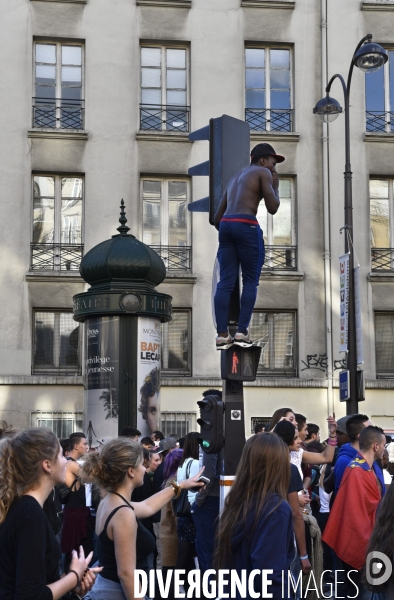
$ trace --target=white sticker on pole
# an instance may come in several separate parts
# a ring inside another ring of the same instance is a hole
[[[346,254],[339,257],[340,265],[340,341],[339,352],[348,352],[348,314],[349,292],[349,254]]]
[[[356,332],[357,359],[357,364],[359,365],[364,363],[363,355],[362,334],[361,311],[360,283],[360,266],[354,267],[354,286],[355,308]]]

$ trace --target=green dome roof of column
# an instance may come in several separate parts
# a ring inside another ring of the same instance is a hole
[[[119,220],[121,224],[116,230],[120,232],[110,239],[100,243],[91,249],[83,258],[80,265],[80,273],[83,279],[92,286],[102,286],[106,284],[111,284],[116,287],[117,283],[121,285],[130,284],[144,285],[153,288],[160,284],[166,276],[166,269],[163,261],[158,254],[145,244],[127,232],[131,229],[126,225],[127,221],[124,210],[124,203],[122,198],[121,205],[121,215]]]

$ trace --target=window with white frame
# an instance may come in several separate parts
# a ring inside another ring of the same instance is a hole
[[[375,342],[376,364],[376,373],[378,378],[394,378],[394,312],[375,312]]]
[[[31,418],[30,423],[32,427],[45,427],[51,429],[59,439],[69,438],[72,433],[74,432],[83,430],[83,412],[81,411],[72,412],[62,411],[41,411],[32,411],[30,415]]]
[[[292,91],[291,86],[291,48],[271,47],[245,47],[245,83],[246,87],[245,116],[252,130],[258,131],[287,132],[293,131]]]
[[[394,185],[394,180],[389,178],[370,179],[369,185],[370,189],[370,211],[371,233],[371,265],[372,271],[394,271]]]
[[[365,74],[366,104],[366,132],[373,132],[375,131],[388,133],[394,131],[394,50],[388,50],[389,59],[386,64],[379,70]]]
[[[263,428],[270,423],[271,419],[271,417],[251,417],[251,429],[250,433],[255,435],[255,429],[258,424],[259,428],[261,425]]]
[[[171,322],[162,324],[162,348],[161,363],[163,375],[191,375],[191,311],[188,309],[173,309]]]
[[[161,257],[165,263],[168,272],[175,272],[180,271],[191,272],[191,247],[189,219],[189,214],[187,207],[190,195],[190,181],[186,179],[168,178],[142,178],[141,186],[143,213],[143,242],[153,248]]]
[[[39,128],[84,129],[83,69],[83,45],[58,42],[45,42],[37,41],[34,45],[34,74],[35,96],[33,100],[33,127]]]
[[[274,215],[269,214],[265,206],[264,202],[261,202],[258,209],[257,218],[261,227],[263,232],[266,254],[263,270],[297,270],[297,254],[295,224],[295,183],[293,178],[285,177],[280,177],[279,182],[280,210]]]
[[[188,49],[184,47],[154,46],[141,46],[141,91],[140,130],[175,131],[189,131],[189,115],[190,111],[188,99]]]
[[[74,321],[72,311],[68,311],[36,309],[33,312],[33,361],[32,370],[33,374],[42,373],[65,375],[77,375],[81,374],[80,359],[79,325]]]
[[[184,437],[189,432],[196,431],[196,412],[171,411],[161,411],[160,418],[160,430],[166,438],[175,433],[178,438]]]
[[[78,271],[83,252],[82,237],[83,203],[83,176],[78,176],[33,174],[33,221],[30,270],[61,270]]]
[[[258,374],[263,375],[285,376],[288,377],[297,375],[295,345],[296,337],[296,315],[295,311],[280,312],[268,311],[254,311],[252,317],[249,328],[250,335],[257,345],[261,346],[262,350],[258,368]]]

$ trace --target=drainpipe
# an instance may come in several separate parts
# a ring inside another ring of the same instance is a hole
[[[325,303],[326,345],[327,361],[327,378],[328,382],[327,395],[327,410],[328,414],[333,414],[334,410],[333,381],[333,364],[332,341],[332,307],[331,284],[331,256],[330,233],[330,208],[329,181],[328,124],[323,122],[322,127],[322,164],[323,186],[324,229],[324,269]],[[321,33],[322,55],[322,97],[325,97],[325,88],[327,84],[327,0],[321,0]]]

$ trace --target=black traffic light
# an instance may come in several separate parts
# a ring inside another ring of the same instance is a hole
[[[210,119],[209,125],[189,134],[190,141],[209,140],[209,160],[193,167],[188,170],[190,176],[209,176],[209,197],[188,204],[188,209],[193,212],[209,212],[209,224],[214,225],[214,216],[230,179],[240,170],[250,165],[250,128],[247,122],[226,115]]]
[[[252,346],[248,348],[241,347],[234,344],[233,346],[226,350],[221,352],[221,377],[226,380],[241,381],[255,381],[256,379],[258,366],[261,353],[261,346]]]
[[[222,400],[218,396],[210,395],[197,402],[200,408],[200,417],[197,421],[201,428],[201,435],[199,439],[204,452],[209,454],[219,453],[224,445],[224,405]]]

